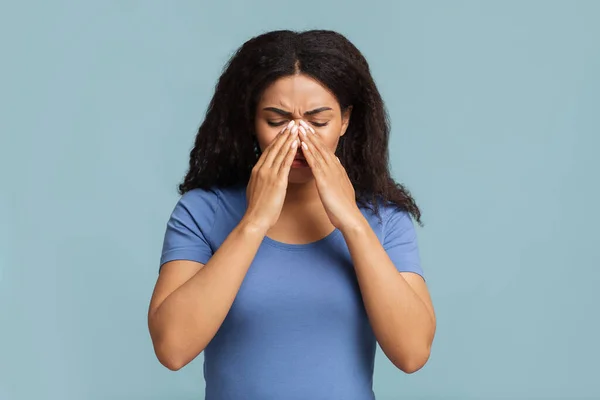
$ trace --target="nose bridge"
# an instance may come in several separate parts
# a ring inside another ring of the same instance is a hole
[[[292,102],[292,110],[291,108],[292,115],[292,119],[297,121],[303,118],[303,115],[306,110],[304,110],[304,105],[305,97],[303,91],[294,84],[292,88],[291,98]]]
[[[296,120],[296,122],[301,119],[303,119],[304,112],[306,111],[299,103],[295,104],[292,110],[292,119]]]

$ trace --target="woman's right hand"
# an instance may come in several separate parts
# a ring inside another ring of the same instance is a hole
[[[243,220],[262,230],[266,233],[278,220],[284,203],[288,182],[289,172],[298,148],[298,125],[292,120],[276,137],[265,150],[253,168],[247,188],[247,209]]]

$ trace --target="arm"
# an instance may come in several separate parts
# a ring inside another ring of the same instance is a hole
[[[352,258],[367,313],[377,339],[383,351],[393,364],[403,371],[409,373],[415,372],[424,366],[428,359],[436,327],[436,320],[430,297],[424,279],[417,274],[409,272],[399,272],[365,218],[361,214],[355,218],[357,222],[342,230]]]
[[[305,123],[301,123],[301,136],[303,152],[315,177],[317,188],[324,207],[332,224],[340,230],[344,236],[351,255],[366,310],[375,335],[386,356],[401,370],[410,373],[420,369],[428,360],[436,326],[435,316],[424,280],[417,274],[403,271],[419,272],[416,242],[412,221],[405,215],[397,212],[388,218],[389,234],[384,248],[357,206],[354,188],[341,162],[330,149],[326,147],[318,134]]]
[[[245,217],[213,254],[205,230],[210,230],[215,223],[216,208],[213,201],[208,200],[209,196],[200,196],[200,201],[188,204],[186,195],[180,200],[169,221],[163,247],[163,264],[151,301],[148,313],[148,324],[155,352],[160,362],[171,370],[179,370],[202,352],[217,332],[230,309],[248,270],[266,233],[278,220],[285,197],[290,167],[296,153],[297,132],[290,123],[266,149],[253,169],[247,188],[248,203]]]
[[[213,338],[226,316],[235,298],[249,267],[257,252],[264,235],[264,231],[243,220],[231,233],[220,247],[205,265],[192,261],[182,260],[167,262],[162,268],[151,301],[148,316],[149,329],[157,357],[162,364],[172,370],[178,370],[195,358]]]

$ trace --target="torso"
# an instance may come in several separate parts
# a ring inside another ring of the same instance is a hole
[[[348,399],[373,400],[372,382],[376,342],[363,303],[349,252],[341,232],[315,212],[298,219],[294,212],[295,220],[286,214],[264,239],[248,271],[232,306],[220,329],[204,351],[205,361],[206,399],[242,398],[252,400],[284,399],[289,400]],[[216,250],[242,218],[246,208],[244,190],[239,188],[218,191],[218,203],[215,220],[210,236],[211,247]],[[301,221],[300,229],[290,229],[294,221]]]

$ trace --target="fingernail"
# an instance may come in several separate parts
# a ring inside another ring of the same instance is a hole
[[[308,150],[308,147],[306,143],[304,142],[302,142],[302,147],[306,150]]]
[[[291,130],[291,133],[295,135],[296,134],[298,130],[298,126],[296,125],[294,125]]]
[[[292,146],[292,149],[296,148],[298,144],[298,140],[294,140],[292,143],[291,148]]]
[[[301,126],[299,129],[301,133],[305,136],[307,135],[306,128],[305,130],[304,126]]]
[[[295,123],[295,122],[296,121],[292,120],[288,123],[287,128],[291,128]]]
[[[309,127],[307,123],[303,120],[299,120],[299,123],[303,126],[308,129]]]

